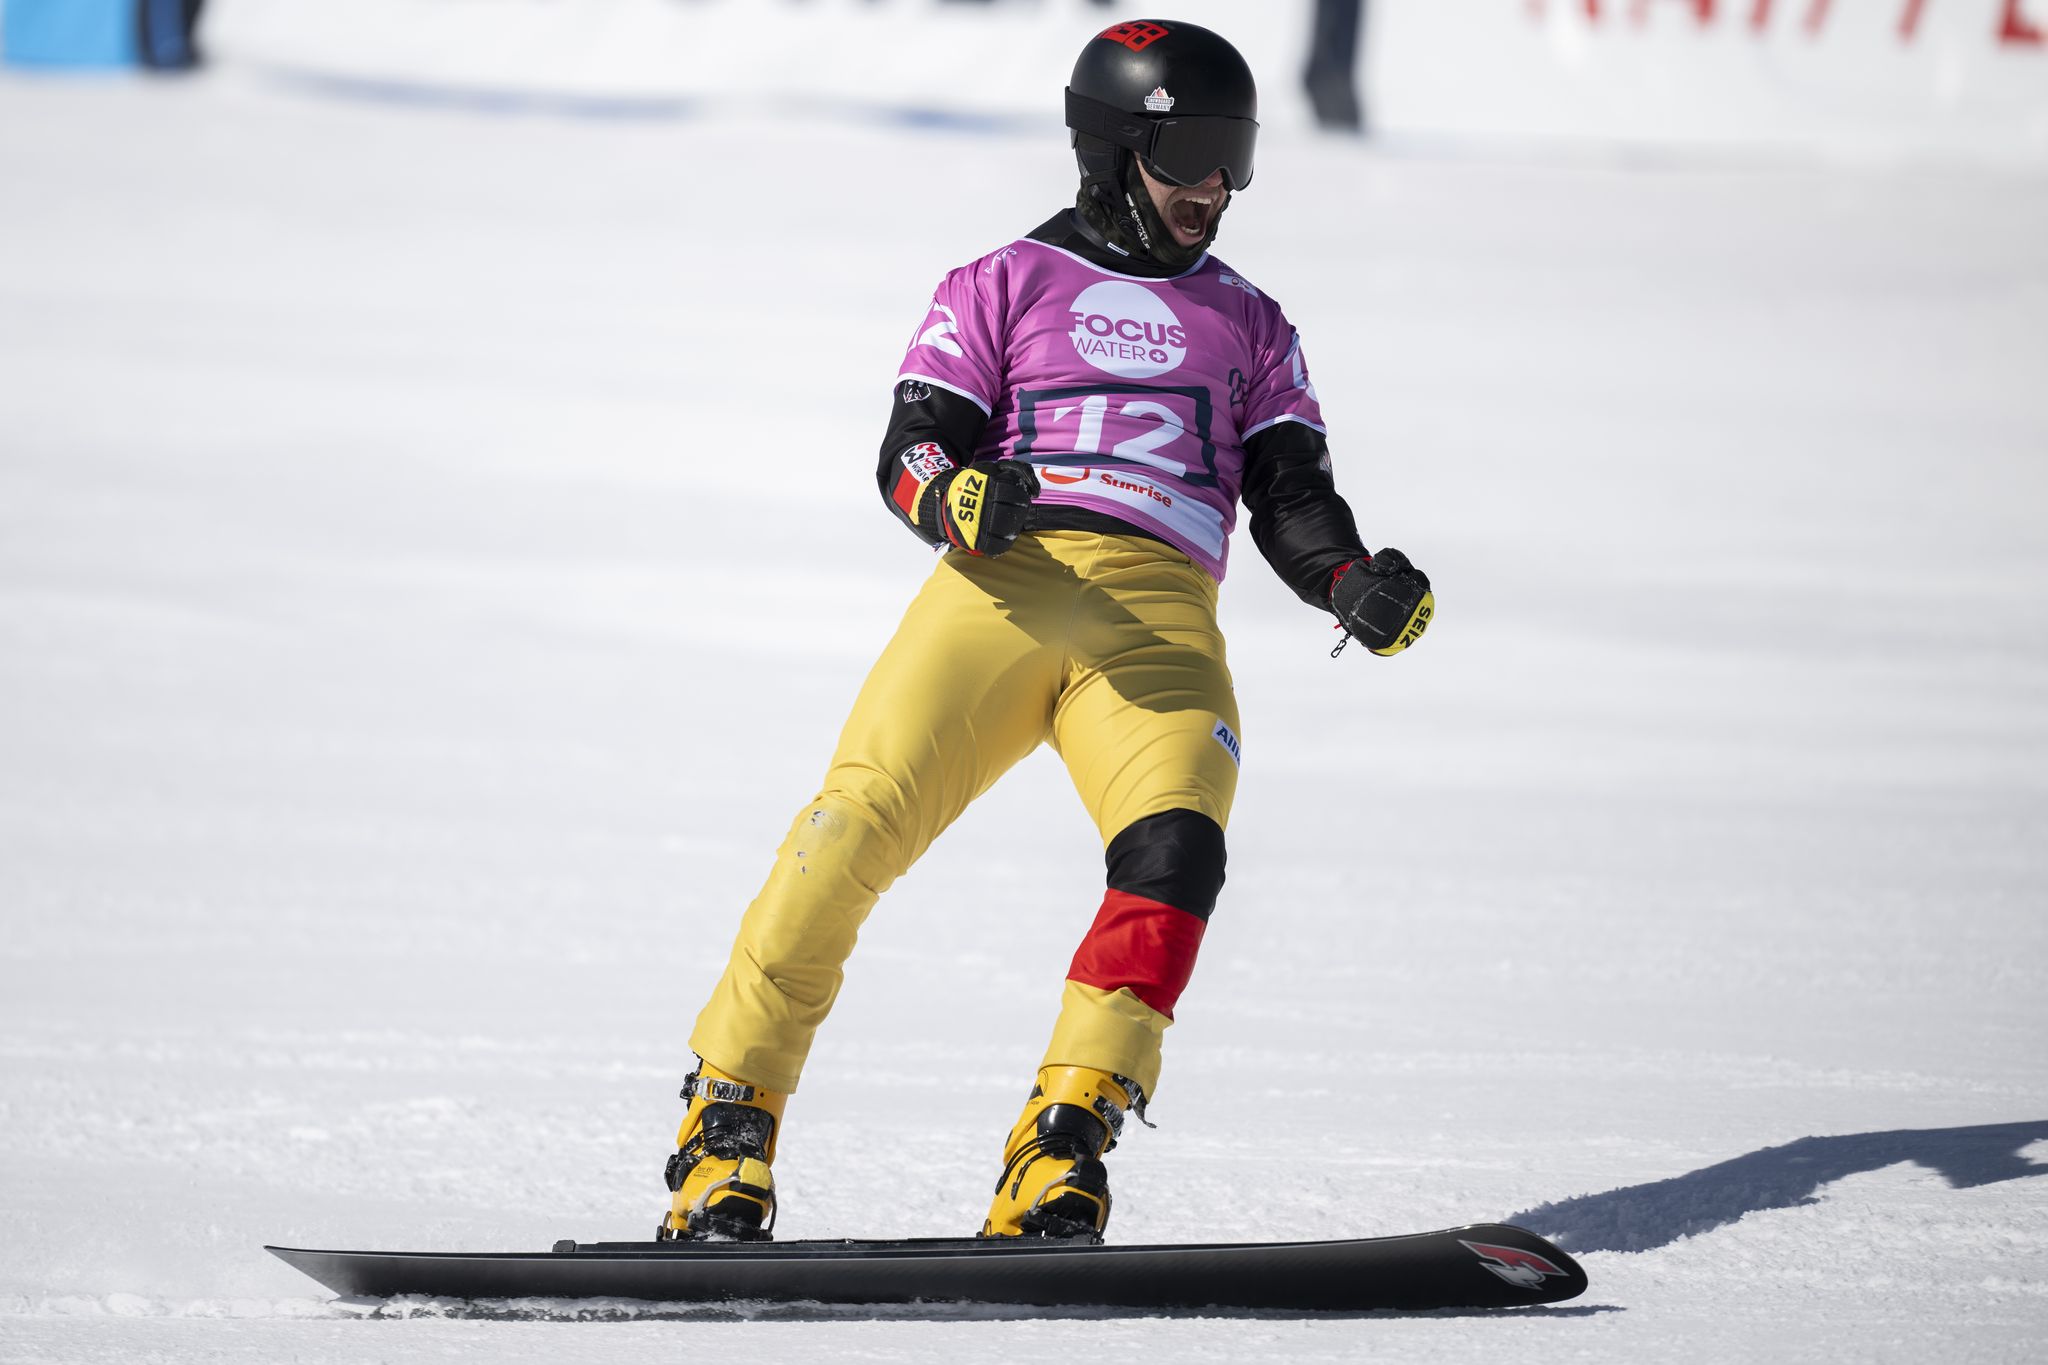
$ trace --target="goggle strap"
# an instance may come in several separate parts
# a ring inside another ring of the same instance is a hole
[[[1078,94],[1069,87],[1065,92],[1065,110],[1067,127],[1144,155],[1151,151],[1156,125],[1149,119],[1121,111],[1110,105]]]

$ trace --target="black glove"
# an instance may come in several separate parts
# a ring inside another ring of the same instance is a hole
[[[1349,637],[1358,639],[1374,654],[1395,655],[1422,637],[1433,615],[1434,601],[1428,576],[1413,567],[1403,552],[1388,547],[1367,558],[1355,559],[1338,570],[1333,578],[1329,604]]]
[[[1041,485],[1030,463],[1004,460],[978,462],[965,467],[947,470],[932,478],[918,493],[916,519],[919,528],[939,536],[952,545],[976,556],[994,556],[1010,548],[1024,527],[1028,510]]]

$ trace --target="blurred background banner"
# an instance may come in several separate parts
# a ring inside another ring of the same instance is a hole
[[[2048,166],[2048,0],[1372,0],[1366,10],[1358,73],[1369,125],[1377,132],[1421,139],[1521,140],[1660,148],[1820,152],[1859,157],[1923,156]],[[929,120],[1059,122],[1047,85],[1090,30],[1144,8],[1068,0],[389,0],[216,0],[205,17],[209,53],[278,74],[400,96],[570,96],[588,99],[752,101],[797,113],[851,106]],[[1176,0],[1158,11],[1225,31],[1266,78],[1265,121],[1276,128],[1313,121],[1302,77],[1312,65],[1312,33],[1332,33],[1331,13],[1350,6],[1314,0]]]
[[[8,0],[0,6],[0,52],[11,65],[65,68],[101,68],[134,66],[138,60],[138,32],[134,0]]]
[[[1582,138],[1697,147],[1807,147],[1848,154],[1938,154],[2048,164],[2048,52],[2038,20],[2048,20],[2048,0],[1520,0],[1390,0],[1375,7],[1373,86],[1388,123],[1436,133]]]
[[[142,67],[179,71],[196,65],[197,55],[192,38],[203,0],[0,0],[0,62],[15,66],[79,70]]]

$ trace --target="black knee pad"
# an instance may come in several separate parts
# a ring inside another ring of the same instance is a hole
[[[1108,889],[1144,897],[1188,912],[1205,921],[1210,917],[1225,879],[1225,833],[1213,819],[1195,810],[1177,809],[1148,816],[1129,825],[1111,841],[1106,852]]]

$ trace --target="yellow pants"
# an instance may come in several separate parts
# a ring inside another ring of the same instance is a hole
[[[794,1091],[816,1030],[834,1003],[859,928],[878,897],[978,795],[1044,741],[1060,754],[1106,845],[1135,821],[1167,811],[1193,811],[1226,826],[1237,777],[1239,721],[1215,611],[1217,584],[1177,550],[1140,537],[1051,530],[1025,536],[999,558],[947,553],[912,604],[855,701],[819,795],[799,813],[763,889],[745,912],[727,969],[693,1028],[691,1047],[720,1070],[771,1090]],[[1046,1063],[1096,1067],[1134,1079],[1148,1096],[1157,1084],[1162,1034],[1170,1019],[1126,989],[1105,990],[1069,979]]]

